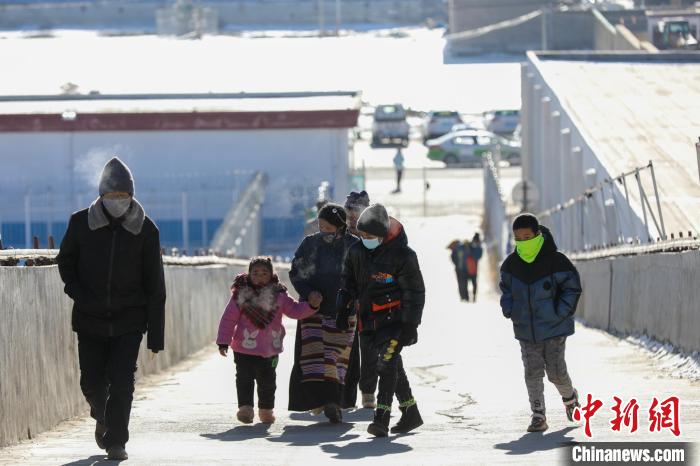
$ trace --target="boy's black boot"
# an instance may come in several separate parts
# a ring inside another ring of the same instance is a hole
[[[391,428],[391,433],[407,433],[419,427],[424,423],[417,407],[417,405],[414,400],[413,403],[405,407],[400,407],[402,414],[400,419],[395,426]]]
[[[378,408],[375,411],[374,419],[372,423],[368,426],[368,433],[376,437],[386,437],[389,431],[390,415],[390,409]]]

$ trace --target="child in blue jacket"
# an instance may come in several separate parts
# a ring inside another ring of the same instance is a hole
[[[569,259],[559,251],[549,230],[540,224],[536,216],[525,213],[515,218],[512,228],[516,242],[516,251],[510,254],[501,267],[500,275],[501,305],[503,315],[512,320],[515,336],[520,343],[526,383],[532,414],[528,432],[542,432],[548,429],[546,421],[543,378],[546,372],[548,380],[554,384],[562,397],[568,419],[573,421],[573,411],[579,406],[578,395],[568,374],[565,358],[565,348],[566,338],[574,333],[574,314],[582,291],[579,274]]]

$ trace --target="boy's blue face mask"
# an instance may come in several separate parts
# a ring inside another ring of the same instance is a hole
[[[362,242],[365,247],[370,250],[376,249],[381,243],[379,239],[378,238],[372,239],[364,239],[363,237]]]

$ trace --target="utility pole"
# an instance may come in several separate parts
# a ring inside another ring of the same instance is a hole
[[[319,35],[321,36],[325,35],[325,21],[324,0],[319,0],[318,4],[319,12]]]
[[[336,0],[335,3],[335,9],[336,31],[336,36],[340,36],[341,18],[341,0]]]
[[[541,50],[546,51],[547,50],[548,40],[548,24],[547,24],[549,12],[549,4],[545,5],[542,9],[541,24]]]

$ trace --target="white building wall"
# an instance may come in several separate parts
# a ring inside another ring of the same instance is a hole
[[[221,186],[238,183],[231,174],[236,171],[251,172],[261,170],[269,175],[268,195],[264,215],[278,217],[291,216],[298,201],[324,181],[330,181],[338,199],[345,195],[348,179],[348,129],[295,129],[289,130],[201,131],[143,131],[52,133],[0,133],[0,195],[4,199],[0,206],[0,217],[4,222],[24,221],[24,195],[31,194],[34,214],[39,216],[46,207],[45,195],[50,192],[54,203],[53,214],[65,214],[86,206],[97,196],[97,180],[103,164],[113,155],[118,155],[131,167],[136,183],[136,198],[160,197],[163,203],[173,204],[168,209],[179,213],[180,191],[207,191],[220,194],[208,199],[206,207],[213,213],[229,209],[232,199]],[[195,195],[189,195],[190,209],[205,208]]]

